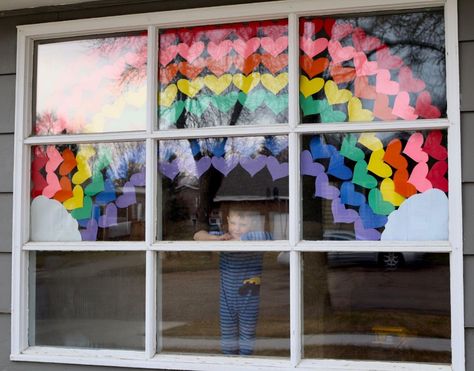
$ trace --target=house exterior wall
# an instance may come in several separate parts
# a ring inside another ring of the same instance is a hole
[[[9,362],[10,344],[11,256],[13,153],[15,76],[16,60],[16,25],[25,24],[134,13],[216,5],[214,0],[179,0],[135,1],[132,5],[126,0],[107,0],[99,2],[57,7],[49,7],[0,13],[0,155],[2,171],[0,178],[0,371],[87,370],[113,370],[115,368]],[[474,23],[471,18],[474,14],[474,2],[470,0],[458,0],[461,98],[463,207],[464,239],[464,280],[466,347],[466,370],[474,371],[474,284],[474,207],[474,167],[472,163],[474,156],[474,148],[471,144],[474,139],[474,84],[472,70],[472,62],[474,58]],[[220,0],[219,5],[257,2],[254,0]]]

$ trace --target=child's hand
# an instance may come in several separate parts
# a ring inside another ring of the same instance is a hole
[[[226,233],[220,236],[218,236],[219,238],[219,240],[232,240],[233,238],[231,234],[230,233]]]

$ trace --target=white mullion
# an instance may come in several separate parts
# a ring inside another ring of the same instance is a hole
[[[156,320],[156,271],[157,267],[156,260],[157,253],[154,251],[146,251],[146,298],[145,321],[145,353],[147,358],[150,359],[156,354],[156,331],[157,327]]]
[[[288,18],[288,97],[288,119],[290,128],[293,129],[297,127],[300,120],[299,97],[299,22],[299,17],[295,14],[290,14]]]
[[[319,240],[321,241],[302,241],[297,244],[296,250],[301,251],[316,251],[320,252],[337,251],[377,252],[387,251],[406,252],[423,252],[444,253],[448,253],[453,250],[449,241],[410,241],[408,242],[402,241],[337,241]]]
[[[71,144],[99,142],[101,143],[110,142],[137,141],[146,139],[147,135],[145,131],[131,131],[129,132],[119,132],[105,133],[83,134],[60,135],[48,136],[32,136],[25,139],[24,143],[28,145],[66,144]]]
[[[294,368],[300,363],[302,355],[302,304],[303,300],[302,295],[303,295],[301,282],[302,270],[301,272],[302,264],[302,256],[300,252],[294,250],[290,252],[290,345],[291,363]]]
[[[85,241],[83,242],[28,242],[23,245],[23,250],[28,251],[145,251],[147,246],[145,242],[125,241],[101,241],[99,242]]]
[[[291,248],[288,242],[283,240],[279,241],[277,240],[269,244],[268,241],[226,241],[226,245],[219,241],[162,241],[154,243],[151,247],[152,250],[159,251],[236,251],[275,251],[273,252],[289,251]]]

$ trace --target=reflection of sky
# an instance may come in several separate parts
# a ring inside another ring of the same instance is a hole
[[[130,37],[124,37],[116,38],[117,42],[125,45],[106,52],[100,52],[97,45],[90,40],[80,40],[38,45],[36,110],[38,116],[49,113],[53,113],[54,128],[38,126],[39,134],[59,133],[64,129],[69,133],[133,130],[144,129],[146,120],[146,82],[143,78],[128,84],[120,84],[121,77],[126,67],[140,65],[143,49],[143,43],[147,41],[145,36],[134,36],[137,42],[130,42]]]

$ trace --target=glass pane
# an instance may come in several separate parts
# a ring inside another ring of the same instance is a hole
[[[275,21],[250,22],[163,30],[159,38],[160,51],[159,56],[159,125],[161,129],[238,125],[269,124],[284,123],[288,121],[288,34],[287,19]]]
[[[88,252],[84,253],[70,252],[32,252],[30,256],[30,312],[29,341],[30,345],[90,348],[104,348],[138,350],[144,350],[145,334],[145,252]]]
[[[274,356],[288,357],[290,345],[289,272],[288,253],[262,252],[222,252],[174,253],[161,253],[162,271],[162,305],[159,321],[161,335],[162,351],[167,352],[243,355]]]
[[[157,208],[163,212],[163,224],[159,238],[166,240],[187,240],[209,238],[209,236],[197,235],[196,232],[209,232],[215,234],[214,239],[229,239],[227,232],[231,232],[229,223],[230,219],[246,219],[249,223],[247,232],[252,232],[239,237],[233,236],[232,239],[250,240],[287,239],[288,228],[288,142],[287,136],[237,137],[163,141],[159,143],[159,170],[161,177],[161,199]]]
[[[396,14],[381,14],[366,16],[345,16],[333,18],[300,18],[300,104],[302,123],[311,123],[430,119],[446,117],[446,97],[445,34],[443,10]]]
[[[35,135],[46,135],[113,132],[135,130],[146,130],[146,81],[147,39],[146,32],[132,34],[110,37],[100,37],[92,39],[70,40],[55,42],[40,42],[36,44],[35,86],[33,130]]]
[[[448,240],[448,224],[447,135],[446,131],[436,130],[432,131],[329,134],[325,135],[303,136],[303,150],[301,154],[301,169],[303,188],[303,239],[311,240]]]
[[[304,330],[303,341],[305,358],[320,358],[445,363],[451,363],[450,289],[449,254],[428,254],[408,252],[398,253],[331,252],[327,253],[304,253]]]
[[[122,143],[108,143],[36,146],[32,146],[31,182],[30,241],[79,241],[144,240],[145,224],[145,142],[124,142]]]

